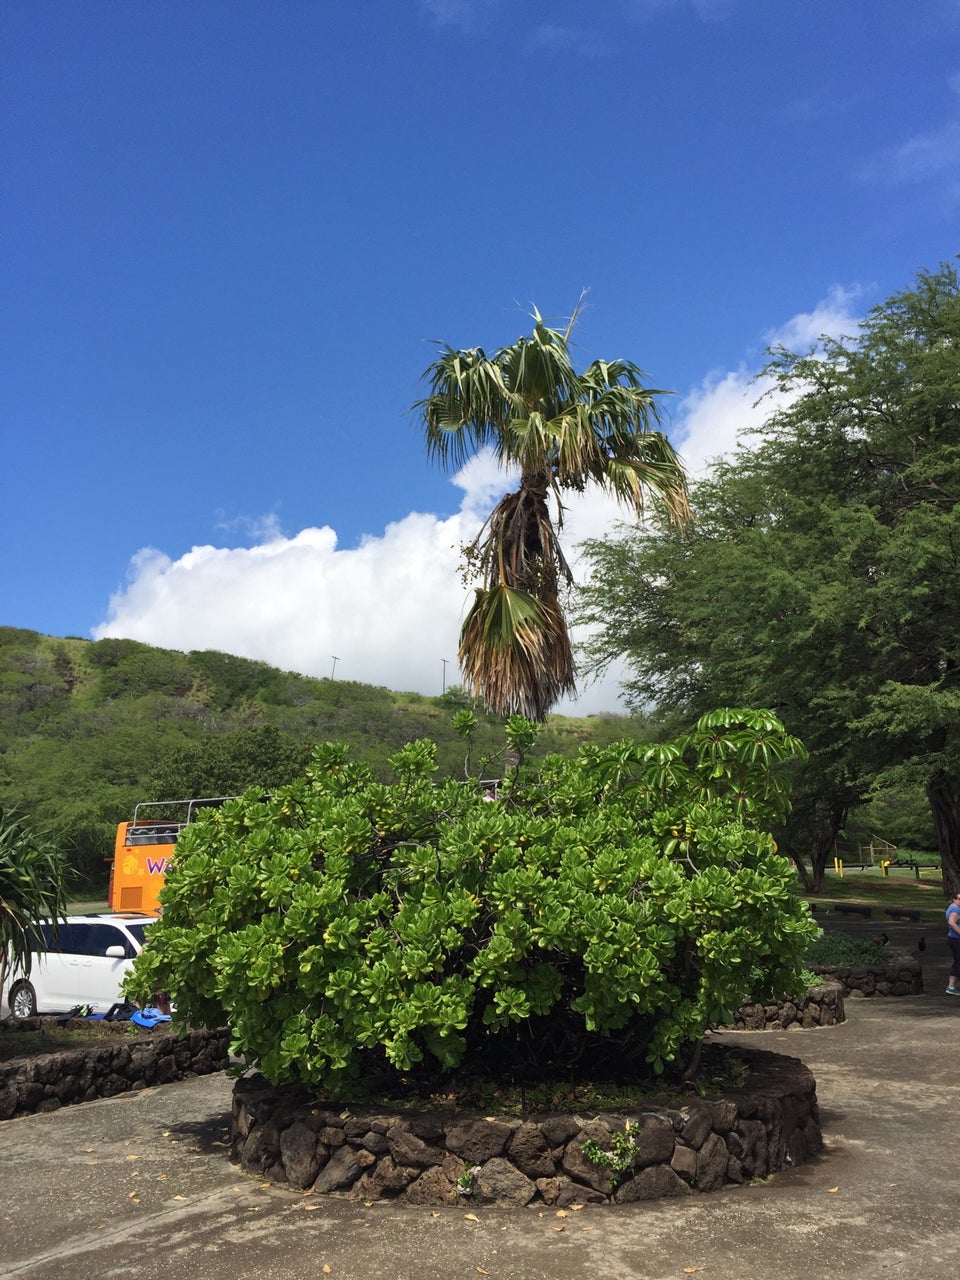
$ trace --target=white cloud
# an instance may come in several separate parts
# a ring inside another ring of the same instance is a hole
[[[197,547],[175,560],[154,549],[142,550],[132,561],[127,587],[111,599],[108,620],[94,631],[95,636],[118,635],[180,650],[212,648],[266,661],[282,668],[314,675],[330,674],[333,654],[338,657],[337,676],[409,691],[440,692],[442,658],[454,660],[463,596],[456,574],[460,544],[475,531],[476,521],[467,511],[445,520],[414,512],[353,549],[339,550],[334,530],[314,527],[249,548]]]
[[[919,132],[903,141],[884,150],[861,167],[860,176],[864,180],[887,186],[905,186],[943,178],[948,180],[948,191],[954,196],[957,191],[957,178],[960,173],[960,119],[953,118],[940,125]],[[955,72],[947,78],[947,87],[953,95],[960,95],[960,72]]]
[[[106,621],[94,630],[94,637],[122,636],[173,649],[218,649],[314,676],[330,675],[336,655],[336,677],[430,694],[457,680],[456,657],[459,629],[470,595],[459,574],[461,545],[473,539],[496,500],[512,485],[488,452],[471,460],[452,481],[463,492],[459,512],[445,520],[428,513],[412,513],[351,549],[338,549],[336,532],[329,527],[305,529],[286,537],[272,514],[245,524],[246,532],[260,531],[256,546],[197,546],[175,559],[157,549],[144,548],[132,558],[126,586],[111,598]],[[753,406],[763,389],[746,363],[734,371],[709,373],[679,404],[672,433],[692,475],[701,474],[710,459],[733,450],[740,431],[761,424],[770,406]],[[577,561],[576,546],[586,539],[606,537],[625,514],[608,496],[590,490],[567,499],[563,538],[575,574],[581,581],[587,569]],[[857,325],[849,306],[856,294],[835,288],[813,311],[796,316],[765,340],[805,348],[825,333],[850,333]],[[579,701],[559,708],[577,714],[622,710],[618,696],[620,672],[612,669],[602,680],[582,687]]]
[[[952,120],[941,126],[919,133],[899,144],[884,151],[860,169],[860,178],[884,186],[901,186],[924,182],[942,177],[955,177],[960,170],[960,120]]]
[[[735,371],[712,371],[680,401],[675,428],[677,446],[691,476],[701,475],[712,460],[733,452],[740,435],[760,428],[773,409],[774,402],[769,395],[772,385],[769,379],[758,377],[758,368],[743,364]],[[771,347],[781,345],[791,350],[803,352],[815,345],[822,336],[837,338],[854,333],[859,322],[850,305],[859,297],[860,291],[834,286],[825,298],[809,312],[799,313],[779,327],[764,334],[764,342]]]
[[[763,390],[754,379],[754,373],[742,365],[737,371],[717,372],[706,375],[699,387],[692,389],[680,404],[677,447],[691,476],[696,477],[704,472],[711,461],[733,451],[742,432],[761,423],[767,410],[757,408],[754,403]]]
[[[851,334],[858,327],[859,319],[851,305],[861,297],[861,289],[834,285],[829,291],[826,298],[817,304],[812,311],[798,314],[778,328],[767,332],[765,339],[768,346],[782,345],[792,350],[803,351],[815,344],[824,336],[836,338]]]
[[[215,526],[217,530],[226,534],[236,534],[248,542],[270,542],[282,537],[282,527],[278,516],[274,511],[261,516],[253,517],[243,515],[227,519],[224,515],[219,515]]]

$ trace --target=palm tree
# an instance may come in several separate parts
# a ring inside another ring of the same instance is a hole
[[[670,519],[680,526],[688,520],[687,488],[682,462],[658,426],[657,391],[644,388],[642,371],[630,362],[595,360],[579,375],[570,361],[570,334],[583,298],[564,332],[548,328],[534,308],[534,332],[489,356],[481,349],[456,350],[440,343],[441,356],[423,374],[431,393],[414,406],[422,420],[428,454],[448,469],[459,469],[474,452],[488,446],[504,468],[520,471],[520,488],[502,498],[465,554],[468,568],[482,581],[461,630],[459,660],[465,683],[495,713],[540,721],[563,694],[575,691],[575,664],[559,592],[574,581],[557,537],[563,526],[563,493],[581,492],[593,481],[641,516],[648,495],[661,500]],[[556,503],[556,521],[551,515],[550,498]]]

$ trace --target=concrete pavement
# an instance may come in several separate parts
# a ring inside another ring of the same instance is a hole
[[[708,1280],[812,1280],[827,1277],[912,1280],[956,1272],[960,1264],[960,1164],[945,1148],[960,1109],[960,999],[945,996],[946,952],[938,931],[926,930],[926,997],[848,1001],[845,1025],[806,1032],[748,1033],[728,1037],[800,1057],[815,1073],[827,1151],[817,1161],[759,1184],[663,1203],[587,1208],[560,1218],[553,1209],[499,1210],[433,1209],[390,1203],[370,1204],[299,1194],[260,1184],[228,1163],[225,1146],[232,1081],[219,1074],[0,1124],[0,1276],[18,1280],[94,1280],[129,1277],[145,1280],[316,1280],[473,1280],[480,1274],[511,1280],[667,1280],[695,1274]],[[919,930],[904,925],[903,941],[914,944]]]

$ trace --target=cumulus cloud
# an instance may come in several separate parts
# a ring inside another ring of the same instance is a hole
[[[176,560],[156,549],[143,549],[133,558],[126,587],[111,599],[107,621],[96,629],[95,636],[123,636],[174,649],[216,649],[266,661],[281,668],[316,675],[330,674],[333,656],[338,657],[337,676],[404,690],[441,691],[441,659],[455,660],[463,594],[456,574],[460,544],[475,532],[478,523],[469,509],[472,490],[459,514],[445,520],[414,512],[351,549],[338,549],[336,532],[330,527],[305,529],[290,537],[278,536],[253,547],[196,546]]]
[[[415,511],[351,548],[340,548],[334,529],[313,527],[285,536],[273,514],[246,522],[243,530],[261,534],[254,546],[197,546],[176,558],[157,548],[142,548],[131,560],[126,585],[111,598],[105,621],[93,631],[95,638],[118,635],[177,650],[218,649],[310,675],[342,678],[434,695],[456,679],[457,637],[470,594],[460,579],[461,546],[473,540],[494,503],[514,482],[486,451],[473,459],[451,481],[462,493],[458,512],[446,518]],[[701,474],[711,459],[733,451],[740,432],[760,425],[771,406],[754,404],[764,388],[746,363],[734,371],[714,371],[680,401],[671,431],[691,474]],[[853,332],[857,324],[850,307],[857,294],[836,288],[821,304],[764,336],[765,341],[804,349],[825,333],[837,336]],[[608,496],[590,490],[567,500],[563,536],[575,574],[582,581],[587,571],[575,552],[585,539],[607,537],[625,514]],[[578,715],[622,710],[618,694],[622,671],[612,668],[602,679],[582,687],[579,700],[558,708]]]

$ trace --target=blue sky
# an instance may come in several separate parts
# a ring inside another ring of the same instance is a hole
[[[581,357],[629,357],[673,396],[671,434],[694,470],[754,420],[752,376],[771,337],[811,341],[822,331],[850,331],[867,308],[956,253],[960,198],[960,4],[877,5],[876,0],[442,0],[8,1],[0,13],[3,48],[0,225],[5,299],[0,346],[4,455],[0,622],[59,635],[126,635],[175,648],[218,647],[317,674],[349,678],[433,693],[455,678],[456,634],[465,597],[456,556],[503,482],[482,458],[455,483],[426,462],[411,409],[436,340],[495,348],[527,331],[530,306],[560,321],[590,289],[576,336]],[[609,527],[610,509],[590,502],[570,523],[571,539]],[[581,711],[617,706],[611,682],[585,693]]]

